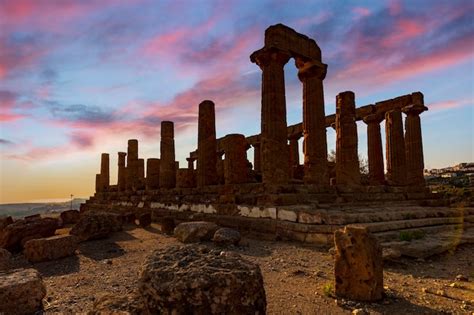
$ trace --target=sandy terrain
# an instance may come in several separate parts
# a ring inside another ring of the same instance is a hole
[[[333,277],[333,260],[327,248],[303,245],[298,243],[266,241],[253,238],[244,238],[243,245],[237,248],[229,249],[260,265],[264,277],[268,314],[350,314],[352,310],[362,308],[373,314],[471,314],[474,310],[474,245],[463,246],[453,252],[424,261],[403,259],[386,263],[384,274],[386,298],[378,303],[359,303],[337,299],[331,296]],[[146,229],[129,227],[107,239],[82,243],[77,256],[50,262],[30,264],[20,255],[15,256],[16,267],[32,267],[38,269],[42,274],[47,287],[47,296],[44,301],[45,313],[75,313],[89,311],[96,298],[108,293],[122,295],[135,290],[141,266],[147,255],[155,249],[179,243],[175,238],[160,234],[159,225],[154,224]],[[455,277],[460,274],[470,278],[470,282],[455,281]]]

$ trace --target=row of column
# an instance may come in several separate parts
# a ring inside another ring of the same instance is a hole
[[[284,66],[292,56],[286,52],[275,48],[263,48],[251,54],[251,61],[257,64],[262,69],[262,98],[260,148],[254,152],[261,154],[261,159],[255,158],[255,170],[261,170],[263,183],[276,184],[283,184],[288,182],[291,175],[290,166],[288,162],[290,153],[287,147],[287,131],[284,73]],[[303,85],[303,126],[304,148],[304,181],[309,184],[324,185],[329,184],[327,160],[327,148],[323,86],[323,80],[326,74],[327,66],[319,61],[296,57],[295,62],[298,72],[298,76]]]

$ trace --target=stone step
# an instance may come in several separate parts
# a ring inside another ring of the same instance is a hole
[[[471,226],[465,229],[458,229],[444,225],[444,229],[433,229],[429,235],[426,235],[422,238],[409,241],[402,241],[394,239],[386,239],[380,238],[380,234],[376,234],[377,238],[382,242],[382,247],[392,249],[400,253],[401,255],[414,258],[424,258],[443,253],[447,251],[453,250],[458,246],[462,244],[474,244],[474,226]]]
[[[464,224],[464,217],[449,217],[445,218],[436,218],[418,219],[408,220],[392,221],[369,223],[362,223],[352,224],[355,225],[367,227],[368,230],[373,233],[389,231],[394,230],[399,230],[429,226],[456,224],[460,225]]]
[[[427,235],[432,235],[443,232],[463,231],[461,224],[444,224],[446,225],[428,226],[420,227],[397,230],[393,230],[381,232],[376,232],[374,234],[380,242],[387,242],[400,241],[400,238],[404,238],[403,234],[408,235],[415,237],[423,237]]]
[[[375,222],[394,221],[418,219],[452,217],[464,217],[468,220],[473,220],[474,210],[473,208],[454,209],[455,208],[436,208],[414,207],[379,207],[375,208],[370,208],[352,209],[350,211],[336,211],[338,212],[328,211],[321,216],[326,224],[343,224],[366,223]]]

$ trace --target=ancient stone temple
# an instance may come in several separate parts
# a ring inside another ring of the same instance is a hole
[[[336,96],[331,116],[325,113],[323,81],[329,68],[323,62],[321,50],[315,40],[281,24],[269,27],[265,32],[263,47],[250,55],[250,61],[258,65],[262,73],[260,104],[254,104],[261,110],[260,133],[248,136],[236,133],[217,138],[216,122],[220,118],[215,114],[219,104],[209,100],[196,100],[197,116],[196,150],[186,154],[185,168],[180,168],[176,155],[174,124],[170,121],[163,121],[160,127],[160,148],[155,157],[145,159],[138,154],[138,140],[129,139],[127,152],[118,152],[118,176],[116,185],[110,184],[109,154],[102,154],[100,172],[96,177],[96,194],[83,206],[82,211],[105,210],[118,212],[131,211],[151,211],[156,221],[165,216],[178,220],[199,219],[214,221],[224,225],[273,234],[282,239],[292,239],[312,243],[332,243],[332,232],[348,223],[366,224],[378,222],[377,231],[383,233],[403,229],[403,223],[384,225],[387,220],[402,221],[407,217],[417,218],[407,205],[406,212],[388,209],[400,202],[410,205],[433,203],[433,194],[426,188],[423,176],[422,113],[427,110],[422,93],[416,92],[359,106],[356,93],[349,91],[341,92]],[[302,122],[288,127],[285,91],[284,67],[293,57],[302,89]],[[336,128],[336,163],[328,161],[327,128]],[[430,221],[430,215],[437,216],[436,212],[423,212],[416,226],[451,222],[448,216]],[[360,127],[367,131],[367,152],[360,152]],[[361,174],[359,158],[360,154],[368,156],[368,174]],[[247,152],[251,148],[254,159],[249,162]],[[413,227],[415,223],[409,222],[406,227]],[[300,146],[303,148],[300,165]]]

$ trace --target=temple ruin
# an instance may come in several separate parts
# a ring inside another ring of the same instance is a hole
[[[165,216],[178,220],[203,219],[217,222],[221,225],[241,228],[259,233],[270,233],[282,238],[314,243],[332,242],[332,232],[346,224],[357,223],[374,226],[373,231],[389,235],[391,231],[414,227],[411,222],[396,226],[392,221],[400,221],[410,213],[413,219],[437,217],[417,210],[423,204],[436,204],[436,196],[425,187],[423,175],[423,150],[420,114],[427,110],[421,92],[416,92],[362,106],[356,107],[356,95],[350,91],[341,92],[336,97],[335,115],[325,115],[323,80],[328,70],[316,41],[281,24],[269,27],[265,32],[264,47],[250,54],[250,60],[262,70],[261,115],[261,133],[256,135],[229,134],[217,140],[215,106],[209,99],[199,103],[197,150],[189,153],[187,168],[180,168],[175,158],[174,123],[166,120],[161,123],[160,157],[147,159],[145,176],[143,159],[138,158],[138,140],[129,140],[127,152],[118,152],[118,181],[116,185],[110,185],[109,154],[102,154],[100,174],[96,175],[96,193],[82,207],[82,211],[103,210],[120,212],[135,211],[150,211],[156,221]],[[302,86],[302,123],[288,126],[285,94],[284,67],[292,57],[294,60]],[[359,167],[357,121],[363,121],[367,127],[368,181],[362,181]],[[328,161],[327,128],[336,128],[336,164]],[[301,139],[303,143],[304,164],[300,166],[298,145]],[[433,220],[417,220],[416,226],[433,226]],[[444,220],[440,219],[435,224],[451,224],[455,218],[448,215]],[[385,162],[381,125],[385,120]],[[254,161],[250,162],[246,156],[249,149],[253,150]],[[389,208],[404,204],[404,210]],[[372,225],[375,221],[388,224]]]

